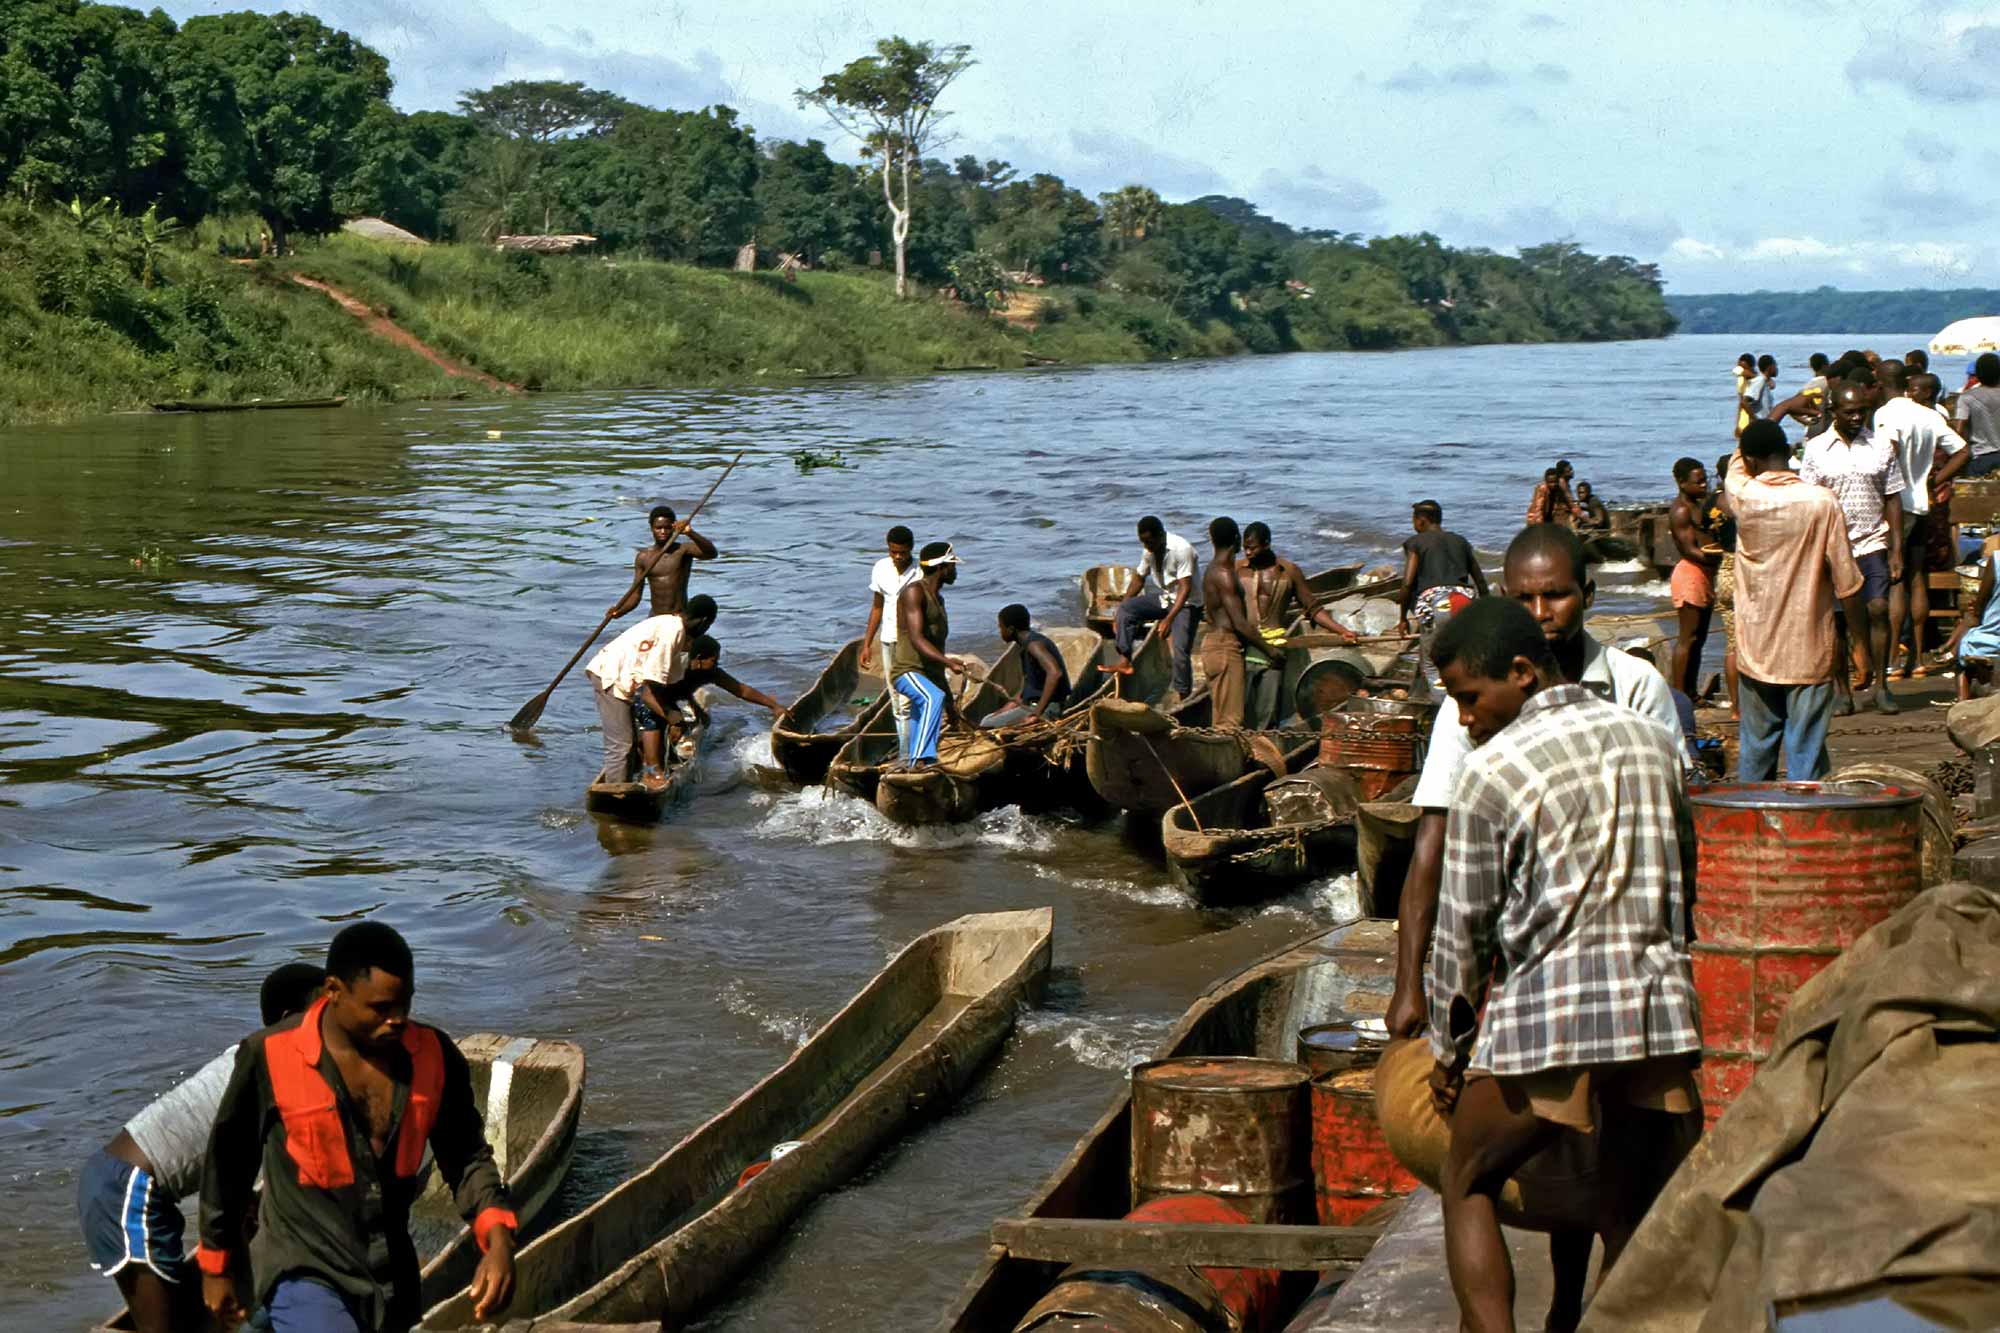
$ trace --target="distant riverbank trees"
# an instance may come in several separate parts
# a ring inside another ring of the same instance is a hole
[[[1009,295],[1040,284],[1067,296],[1043,303],[1046,318],[1102,311],[1161,355],[1181,354],[1188,326],[1217,325],[1222,342],[1256,350],[1385,348],[1449,343],[1654,337],[1674,329],[1654,267],[1557,241],[1510,255],[1447,246],[1433,235],[1376,237],[1291,227],[1230,196],[1169,203],[1138,181],[1094,198],[1054,175],[939,149],[937,98],[972,58],[966,47],[888,40],[800,96],[848,119],[868,152],[858,166],[831,156],[824,141],[763,139],[730,108],[655,109],[575,83],[526,79],[464,92],[454,112],[396,110],[385,58],[310,15],[233,13],[187,19],[71,0],[12,0],[0,8],[0,183],[7,197],[51,210],[88,206],[179,221],[184,242],[244,232],[195,223],[254,214],[278,253],[292,237],[327,232],[345,218],[376,214],[431,240],[480,243],[507,232],[590,232],[602,253],[703,265],[726,265],[746,242],[824,270],[892,267],[922,293],[949,287],[970,304],[1022,315]]]

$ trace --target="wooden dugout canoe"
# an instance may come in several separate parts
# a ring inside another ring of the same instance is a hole
[[[1129,1083],[1017,1217],[998,1221],[989,1253],[939,1327],[947,1333],[1008,1333],[1051,1288],[1070,1261],[1113,1270],[1127,1266],[1100,1256],[1129,1246],[1144,1225],[1120,1221],[1131,1208],[1131,1104]],[[1395,936],[1391,920],[1365,920],[1307,938],[1212,987],[1190,1006],[1155,1058],[1250,1055],[1295,1060],[1296,1033],[1305,1026],[1346,1018],[1382,1015],[1393,985]],[[1257,1243],[1270,1245],[1271,1253],[1244,1259],[1239,1249],[1226,1266],[1298,1268],[1301,1251],[1314,1251],[1313,1270],[1352,1271],[1379,1234],[1370,1228],[1260,1227]],[[1214,1235],[1239,1228],[1185,1226],[1173,1229],[1197,1244],[1235,1244],[1236,1237]],[[1191,1252],[1148,1259],[1144,1267],[1202,1262],[1202,1254]],[[1310,1283],[1301,1281],[1288,1293],[1296,1304]]]
[[[1287,749],[1317,738],[1316,730],[1221,730],[1209,728],[1210,700],[1205,688],[1167,712],[1137,700],[1105,699],[1092,706],[1089,737],[1085,749],[1085,768],[1092,789],[1106,804],[1122,810],[1159,814],[1190,797],[1241,777],[1262,755],[1273,760]]]
[[[636,823],[655,823],[675,804],[693,794],[698,781],[703,747],[709,726],[695,725],[684,731],[681,745],[686,755],[666,768],[666,786],[657,791],[650,790],[641,782],[609,783],[592,782],[586,789],[586,808],[593,812]]]
[[[1205,907],[1255,900],[1354,864],[1356,834],[1353,812],[1359,801],[1359,787],[1346,771],[1317,765],[1318,741],[1310,741],[1289,751],[1284,757],[1285,777],[1314,783],[1314,792],[1297,794],[1273,807],[1270,799],[1279,776],[1260,764],[1240,777],[1169,809],[1161,818],[1162,844],[1171,874]],[[1298,822],[1280,822],[1280,815],[1293,817]]]
[[[808,690],[796,699],[773,724],[770,741],[773,756],[789,780],[802,786],[823,782],[833,757],[860,730],[889,705],[879,672],[865,673],[860,665],[861,639],[844,644]],[[867,703],[856,704],[856,700],[866,694]]]
[[[328,398],[292,400],[254,400],[239,402],[180,400],[155,402],[150,405],[154,411],[165,413],[223,413],[253,411],[340,408],[347,400],[345,395]]]
[[[886,706],[857,731],[830,761],[826,784],[873,804],[897,822],[920,824],[951,822],[950,811],[979,800],[982,784],[997,781],[1005,756],[995,745],[971,745],[963,733],[948,729],[940,743],[940,766],[950,757],[949,774],[930,784],[909,784],[891,795],[886,807],[881,798],[883,779],[902,764],[892,714]],[[1018,664],[1011,660],[1018,650],[1011,647],[991,669],[968,654],[953,653],[975,668],[961,687],[957,700],[961,715],[974,724],[1003,705],[1020,678]]]
[[[654,1320],[675,1328],[722,1293],[813,1199],[847,1180],[911,1125],[944,1107],[969,1083],[1012,1027],[1018,1007],[1038,997],[1051,959],[1052,909],[966,915],[917,938],[783,1065],[637,1175],[515,1256],[516,1290],[506,1318],[611,1323]],[[470,1300],[462,1292],[425,1315],[425,1330],[473,1327]],[[800,1145],[739,1186],[739,1175],[779,1143],[797,1140]]]
[[[467,1060],[476,1105],[485,1121],[486,1134],[524,1230],[544,1213],[570,1168],[585,1084],[585,1058],[581,1048],[567,1041],[478,1033],[455,1040]],[[430,1178],[410,1212],[410,1233],[421,1262],[421,1305],[428,1307],[468,1285],[481,1257],[469,1228],[458,1215],[440,1175],[429,1165]],[[127,1311],[99,1325],[95,1333],[125,1332],[136,1328]]]

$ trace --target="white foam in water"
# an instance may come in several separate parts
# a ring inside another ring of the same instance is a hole
[[[1630,585],[1619,589],[1620,595],[1647,597],[1664,600],[1671,598],[1671,589],[1665,581],[1654,579],[1646,582]]]
[[[1266,906],[1259,912],[1260,916],[1279,916],[1338,925],[1358,920],[1363,916],[1358,875],[1351,872],[1342,875],[1313,881],[1299,888],[1285,898]]]
[[[1316,535],[1330,540],[1339,541],[1351,539],[1355,534],[1350,531],[1327,526],[1316,529]]]
[[[1041,1011],[1024,1013],[1018,1020],[1017,1029],[1024,1037],[1046,1037],[1085,1067],[1123,1073],[1134,1065],[1151,1058],[1172,1026],[1172,1019],[1128,1018],[1117,1026],[1076,1016]]]
[[[739,980],[731,980],[717,995],[726,1011],[754,1020],[760,1027],[796,1047],[803,1046],[810,1038],[814,1030],[811,1020],[804,1014],[769,1013],[758,1006],[751,1000],[743,983]]]
[[[1051,826],[1012,807],[986,812],[972,821],[958,825],[917,827],[899,825],[882,816],[873,805],[825,786],[807,788],[775,798],[757,832],[770,837],[819,843],[880,842],[911,849],[936,850],[979,844],[1017,851],[1042,852],[1055,846]]]
[[[1634,557],[1628,560],[1603,562],[1597,566],[1598,572],[1608,574],[1621,574],[1640,573],[1646,571],[1649,567],[1646,563]]]
[[[1124,880],[1106,877],[1090,877],[1082,878],[1071,876],[1052,866],[1037,863],[1031,869],[1037,877],[1058,882],[1089,893],[1105,893],[1144,905],[1178,908],[1186,908],[1193,905],[1188,895],[1181,889],[1172,885],[1143,885]]]

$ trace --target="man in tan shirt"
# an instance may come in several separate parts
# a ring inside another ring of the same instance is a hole
[[[1738,779],[1747,783],[1776,777],[1781,747],[1789,780],[1816,780],[1828,771],[1825,737],[1834,697],[1833,672],[1845,666],[1836,662],[1833,615],[1836,598],[1853,624],[1865,624],[1864,579],[1851,550],[1844,514],[1832,491],[1805,482],[1789,469],[1790,451],[1781,427],[1766,418],[1745,426],[1725,484],[1737,524],[1735,612],[1740,675]],[[1866,640],[1857,635],[1857,646],[1866,654]]]

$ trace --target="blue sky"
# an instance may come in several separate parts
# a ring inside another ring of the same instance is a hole
[[[241,8],[305,10],[353,32],[390,58],[402,108],[449,108],[460,90],[515,78],[574,78],[653,105],[686,108],[726,101],[764,136],[838,138],[789,96],[888,35],[970,43],[979,62],[949,93],[956,152],[1004,157],[1026,172],[1048,169],[1092,194],[1138,180],[1173,201],[1211,192],[1243,195],[1286,222],[1373,233],[1430,229],[1450,243],[1508,249],[1558,237],[1660,263],[1673,291],[2000,285],[2000,135],[2000,5],[1688,0],[1587,5],[1429,0],[1403,4],[1260,4],[1203,0],[1080,0],[1066,4],[863,2],[599,0],[573,8],[513,0],[291,0],[291,4],[169,0],[175,18]]]

